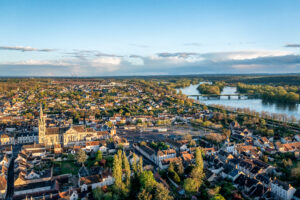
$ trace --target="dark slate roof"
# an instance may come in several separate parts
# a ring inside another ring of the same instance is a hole
[[[236,169],[232,170],[229,174],[229,176],[234,177],[240,172]]]
[[[252,164],[248,162],[244,161],[241,161],[239,165],[244,168],[247,169],[251,170],[250,169],[252,168]]]
[[[251,170],[250,172],[253,174],[257,174],[259,172],[261,168],[257,166],[254,166]]]
[[[147,146],[141,145],[140,148],[145,152],[150,155],[153,155],[155,152],[153,149]]]
[[[269,164],[263,162],[259,160],[253,160],[253,163],[261,168],[265,169],[269,167]]]
[[[273,181],[273,184],[275,184],[281,187],[286,190],[290,189],[289,188],[289,185],[287,183],[280,181],[276,179],[276,180]]]
[[[247,178],[244,174],[240,174],[234,182],[236,184],[241,185],[245,185],[246,178]]]
[[[83,166],[79,169],[78,173],[81,177],[85,177],[90,175],[88,169],[84,166]]]
[[[265,174],[258,174],[256,177],[256,179],[263,183],[268,185],[270,182],[270,177],[269,177]]]
[[[256,185],[258,182],[256,179],[251,178],[247,177],[245,184],[246,187],[251,188],[251,187]]]
[[[218,154],[221,156],[226,157],[230,154],[229,153],[223,150],[220,150]]]
[[[230,165],[228,164],[227,163],[224,167],[223,173],[228,174],[232,171],[233,171],[234,168]]]
[[[50,181],[45,181],[43,182],[29,183],[29,184],[17,186],[14,187],[14,191],[20,191],[33,189],[40,188],[44,187],[51,186],[52,189],[54,182]]]
[[[257,197],[263,196],[263,195],[267,190],[267,188],[264,188],[264,186],[260,184],[256,185],[258,186],[252,188],[249,193],[250,193],[250,197],[254,198]]]
[[[240,159],[236,158],[231,159],[229,160],[229,164],[233,165],[233,166],[237,165],[240,161]]]

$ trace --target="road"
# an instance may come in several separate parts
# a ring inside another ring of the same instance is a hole
[[[14,163],[15,159],[17,156],[22,146],[23,145],[16,145],[14,146],[13,147],[12,156],[11,161],[8,168],[7,185],[7,191],[6,193],[5,200],[11,200],[13,199],[14,191]]]
[[[5,198],[5,200],[11,200],[13,199],[14,189],[14,162],[15,158],[13,156],[12,159],[8,168],[8,175],[7,186],[7,190]]]

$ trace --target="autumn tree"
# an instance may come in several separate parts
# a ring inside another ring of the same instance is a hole
[[[133,155],[133,157],[132,168],[135,173],[137,173],[137,156],[134,152]]]
[[[138,175],[139,173],[140,175],[143,171],[143,159],[141,155],[139,158],[139,162],[137,168]]]
[[[151,193],[146,190],[147,189],[142,189],[138,194],[138,200],[151,200],[152,198],[152,197]]]
[[[81,149],[77,152],[76,157],[76,159],[78,163],[83,164],[84,164],[87,159],[87,157],[86,152],[82,149]]]
[[[203,179],[205,175],[203,171],[203,161],[202,154],[200,148],[197,148],[195,154],[195,165],[191,172],[190,177],[184,180],[184,187],[187,192],[189,193],[193,193],[197,192],[202,184],[203,180]]]
[[[123,160],[123,163],[125,174],[126,181],[125,184],[128,188],[130,184],[131,173],[130,166],[130,165],[125,153],[124,151],[122,156]]]
[[[170,193],[168,189],[164,187],[164,185],[160,183],[157,183],[155,188],[154,199],[157,200],[171,200],[174,198],[168,193]]]
[[[115,183],[114,185],[117,191],[120,192],[122,188],[122,161],[119,157],[118,154],[116,154],[114,155],[113,168],[113,178],[115,179]]]
[[[96,154],[96,156],[95,160],[98,162],[102,160],[103,156],[102,155],[102,151],[98,150]]]

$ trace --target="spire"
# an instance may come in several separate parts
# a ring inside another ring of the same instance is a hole
[[[41,120],[43,116],[43,110],[41,102],[40,104],[40,116]]]

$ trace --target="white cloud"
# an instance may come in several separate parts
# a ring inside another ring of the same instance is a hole
[[[15,69],[25,69],[32,70],[39,67],[42,69],[37,72],[47,74],[51,73],[64,75],[75,74],[79,76],[121,75],[156,74],[186,74],[209,73],[230,73],[249,72],[253,73],[260,72],[268,72],[272,73],[277,72],[300,72],[300,56],[287,51],[263,51],[258,51],[217,52],[201,54],[202,53],[188,52],[162,53],[147,56],[133,55],[119,55],[99,53],[96,51],[92,51],[87,54],[85,53],[79,56],[71,54],[63,59],[49,60],[33,59],[16,62],[0,62],[0,70],[1,74],[15,67]],[[287,69],[290,71],[285,71]]]
[[[238,51],[236,52],[220,52],[203,54],[203,56],[207,59],[211,60],[215,62],[223,61],[228,60],[239,60],[254,59],[262,57],[279,56],[283,56],[291,54],[291,52],[287,51]]]
[[[31,47],[17,46],[0,46],[0,50],[12,50],[25,52],[26,51],[35,51],[44,52],[48,52],[55,51],[55,49],[40,49]]]

